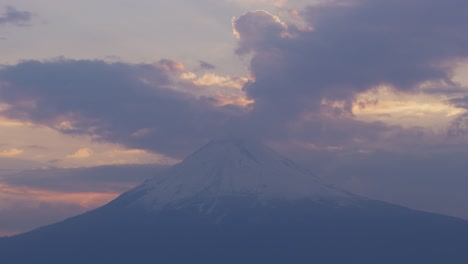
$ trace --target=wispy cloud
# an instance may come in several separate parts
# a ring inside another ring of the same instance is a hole
[[[92,156],[94,152],[91,148],[83,148],[79,149],[75,152],[73,154],[67,155],[67,158],[78,159],[84,159],[88,158]]]
[[[14,148],[6,150],[4,150],[0,151],[0,158],[11,157],[15,157],[21,155],[24,151],[20,149]]]
[[[24,26],[28,25],[31,21],[33,17],[32,13],[27,11],[21,11],[12,6],[7,6],[4,8],[4,12],[0,17],[0,26],[9,24],[19,26]]]
[[[215,70],[216,68],[216,66],[207,62],[203,61],[200,61],[199,64],[200,69],[205,70]]]

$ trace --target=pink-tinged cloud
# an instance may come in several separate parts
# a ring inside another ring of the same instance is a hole
[[[12,186],[4,183],[0,183],[0,198],[3,202],[0,202],[0,236],[5,235],[12,235],[34,229],[44,225],[59,221],[65,218],[85,212],[100,206],[112,200],[121,193],[85,192],[75,193],[54,191],[34,188]]]

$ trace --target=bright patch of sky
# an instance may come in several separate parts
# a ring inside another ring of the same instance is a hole
[[[46,127],[17,122],[2,118],[0,122],[0,166],[5,170],[9,171],[15,169],[11,164],[12,159],[15,159],[19,165],[20,160],[27,161],[16,169],[25,169],[49,167],[84,167],[114,164],[142,164],[146,163],[173,164],[179,161],[166,156],[137,149],[127,149],[119,145],[110,143],[96,142],[90,137],[84,136],[68,136]]]

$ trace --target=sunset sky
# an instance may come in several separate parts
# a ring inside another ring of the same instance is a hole
[[[327,181],[359,194],[424,210],[468,218],[468,26],[468,2],[463,0],[207,0],[192,1],[171,0],[0,0],[0,236],[20,233],[95,208],[180,160],[213,138],[236,137],[260,140],[309,169]]]

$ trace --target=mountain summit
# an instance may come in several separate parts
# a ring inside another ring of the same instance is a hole
[[[165,173],[150,180],[126,194],[116,201],[127,200],[128,206],[143,206],[149,210],[157,210],[169,205],[182,203],[195,199],[233,197],[251,197],[263,201],[283,199],[287,200],[310,199],[333,199],[340,200],[353,199],[357,197],[336,188],[324,184],[316,177],[293,162],[283,157],[264,145],[253,141],[241,140],[219,140],[210,142],[180,163]]]
[[[237,140],[219,140],[211,142],[166,172],[123,194],[105,206],[70,219],[23,234],[8,238],[0,239],[0,263],[17,264],[49,263],[90,264],[111,263],[115,264],[136,263],[142,264],[163,263],[178,264],[195,263],[218,264],[257,263],[280,264],[288,263],[369,264],[417,263],[434,264],[444,263],[457,264],[468,264],[468,222],[457,218],[422,212],[357,196],[325,184],[305,170],[266,147],[256,142]]]

